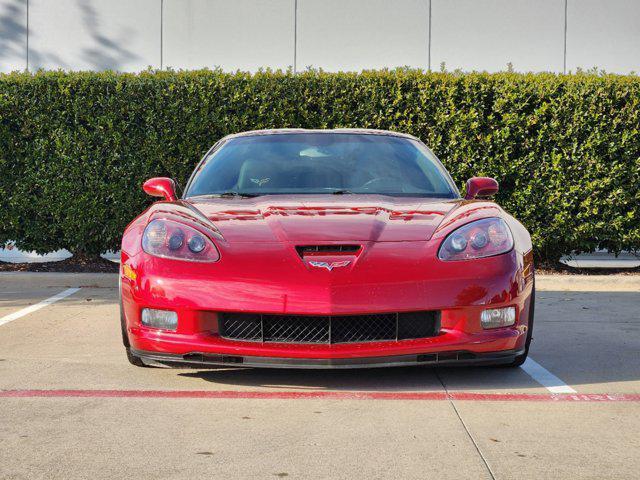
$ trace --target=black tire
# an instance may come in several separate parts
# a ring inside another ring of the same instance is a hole
[[[525,343],[525,351],[521,354],[516,356],[513,362],[505,365],[507,367],[520,367],[527,359],[532,338],[534,320],[535,306],[535,280],[534,282],[530,302],[529,311],[529,315],[527,335]]]
[[[119,302],[120,306],[120,317],[122,340],[128,361],[133,365],[137,367],[141,367],[145,368],[149,367],[139,358],[131,353],[130,343],[128,338],[126,326],[126,320],[124,314],[122,302],[121,297]],[[121,292],[119,287],[120,298],[121,296]]]
[[[126,355],[129,362],[131,364],[137,367],[148,368],[150,367],[144,363],[140,358],[136,356],[131,353],[130,348],[125,347]]]

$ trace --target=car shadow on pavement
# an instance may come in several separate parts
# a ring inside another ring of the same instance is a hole
[[[200,379],[220,385],[255,387],[271,389],[284,389],[354,391],[443,391],[443,383],[448,386],[450,376],[462,376],[473,381],[473,388],[496,389],[531,388],[538,385],[521,369],[509,369],[498,367],[417,367],[399,367],[346,370],[301,370],[242,368],[225,368],[209,370],[196,370],[192,372],[181,372],[180,376]]]

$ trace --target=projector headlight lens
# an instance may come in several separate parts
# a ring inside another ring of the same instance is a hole
[[[195,235],[190,238],[190,239],[188,243],[188,249],[194,253],[199,253],[205,248],[206,244],[205,239],[200,235]]]
[[[168,241],[168,247],[170,251],[175,251],[181,248],[184,242],[184,233],[178,229],[171,236]]]
[[[484,232],[480,231],[476,233],[471,237],[471,244],[473,248],[477,250],[485,247],[489,241],[488,239],[488,235]]]
[[[467,240],[464,235],[456,234],[452,236],[449,246],[452,252],[457,253],[464,251],[467,246]]]

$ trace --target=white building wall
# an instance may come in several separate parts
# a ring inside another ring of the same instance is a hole
[[[320,68],[329,71],[351,71],[408,66],[428,69],[429,19],[428,0],[298,0],[297,70],[302,70],[309,67]]]
[[[448,69],[501,71],[511,63],[516,71],[572,71],[596,67],[618,73],[640,72],[640,0],[173,0],[0,0],[0,71],[48,69],[137,71],[147,68],[183,68],[218,67],[228,71],[295,67],[298,71],[310,66],[332,71],[403,66],[438,70],[442,61]]]
[[[138,71],[150,67],[160,68],[160,31],[161,19],[160,2],[153,0],[29,0],[29,69],[33,71],[40,69],[93,70],[110,69],[124,71]]]
[[[567,69],[574,71],[578,68],[587,69],[595,68],[603,69],[609,72],[619,72],[626,73],[633,71],[640,74],[640,0],[568,0],[567,33]]]
[[[294,0],[164,0],[163,27],[163,67],[193,69],[218,66],[228,71],[241,70],[255,71],[262,67],[270,67],[274,69],[284,69],[293,64],[294,50]]]
[[[502,71],[507,69],[507,64],[511,63],[515,71],[545,71],[562,72],[564,52],[564,1],[553,0],[432,0],[432,28],[431,47],[432,69],[439,69],[443,61],[447,69]]]
[[[0,72],[6,72],[14,70],[24,70],[27,65],[27,0],[0,0]]]

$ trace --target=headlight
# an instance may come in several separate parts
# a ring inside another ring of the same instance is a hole
[[[142,248],[148,254],[160,257],[199,262],[216,262],[220,256],[218,251],[212,241],[199,231],[182,223],[161,219],[157,219],[150,222],[145,229],[142,239]]]
[[[501,218],[488,218],[472,222],[457,229],[447,236],[440,246],[438,257],[442,260],[448,261],[455,260],[465,260],[493,256],[510,251],[513,247],[513,237],[506,223]]]

